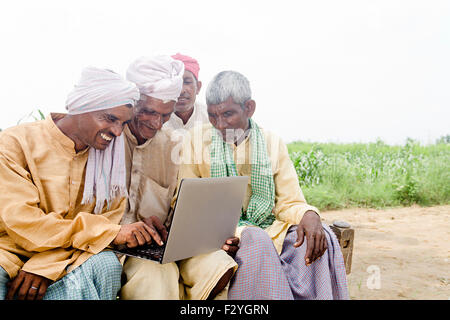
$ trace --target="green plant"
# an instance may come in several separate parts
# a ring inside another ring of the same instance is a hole
[[[295,153],[291,156],[293,160],[296,171],[299,178],[300,185],[309,186],[315,185],[320,183],[321,177],[321,173],[319,169],[327,164],[326,162],[327,160],[324,156],[323,152],[313,146],[313,147],[307,154]]]
[[[442,136],[438,139],[436,140],[436,144],[450,144],[450,134],[446,134],[448,135]]]
[[[405,205],[410,205],[419,202],[420,197],[419,196],[419,189],[418,182],[409,172],[403,181],[394,183],[393,185],[395,189],[394,197],[398,200]]]
[[[37,109],[30,112],[30,113],[24,116],[17,121],[17,124],[20,124],[21,122],[30,118],[32,118],[34,121],[43,120],[45,119],[45,116],[40,109]],[[37,112],[38,114],[36,115],[35,113]]]
[[[374,143],[354,143],[350,144],[293,142],[287,146],[299,179],[299,183],[308,202],[320,209],[334,209],[357,206],[378,208],[416,204],[422,205],[445,204],[450,203],[450,144],[441,143],[424,146],[415,140],[409,138],[403,146],[390,146],[379,140]]]

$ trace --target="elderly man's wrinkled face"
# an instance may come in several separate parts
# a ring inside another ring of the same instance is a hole
[[[114,108],[90,112],[77,115],[77,126],[75,134],[81,144],[92,147],[101,150],[105,150],[112,140],[114,138],[121,135],[125,124],[131,120],[133,113],[131,105],[123,105]]]
[[[180,113],[190,111],[194,107],[195,99],[196,101],[196,96],[199,92],[201,88],[201,82],[196,79],[192,72],[185,70],[183,77],[183,87],[177,102],[175,106],[175,112]]]
[[[232,139],[235,143],[243,133],[243,132],[249,128],[249,119],[253,114],[255,110],[255,100],[247,100],[243,106],[236,104],[230,96],[227,100],[219,104],[211,104],[207,106],[208,115],[211,123],[222,135],[223,138],[227,140]]]
[[[149,139],[154,137],[158,130],[160,130],[162,126],[170,117],[174,110],[175,101],[171,101],[164,103],[162,100],[147,96],[145,96],[145,99],[138,102],[132,119],[129,126],[130,130],[137,139],[139,144],[142,144]]]

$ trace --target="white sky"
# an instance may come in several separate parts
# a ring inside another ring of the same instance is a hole
[[[450,1],[415,0],[293,1],[232,0],[128,1],[18,1],[3,1],[0,5],[0,129],[12,126],[20,119],[39,107],[44,113],[63,112],[67,94],[79,78],[82,68],[89,65],[110,68],[123,75],[131,61],[143,55],[183,53],[194,57],[200,61],[200,78],[204,86],[198,99],[204,100],[204,89],[216,73],[231,69],[243,73],[250,81],[257,108],[254,118],[265,128],[275,132],[287,142],[298,140],[327,142],[369,142],[379,138],[391,144],[402,143],[409,137],[428,143],[443,135],[450,134]]]

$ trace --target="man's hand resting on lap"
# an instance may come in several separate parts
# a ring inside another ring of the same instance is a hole
[[[306,237],[307,245],[305,257],[305,263],[308,267],[312,263],[318,259],[324,254],[327,249],[327,241],[319,215],[313,211],[307,211],[298,225],[297,232],[298,236],[297,240],[294,244],[295,247],[300,247],[303,243]]]

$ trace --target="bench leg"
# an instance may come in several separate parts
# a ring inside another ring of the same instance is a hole
[[[340,245],[343,256],[347,274],[350,274],[351,270],[352,258],[354,238],[354,229],[350,228],[351,227],[345,228],[338,227],[334,225],[329,225],[330,229],[335,233]]]

